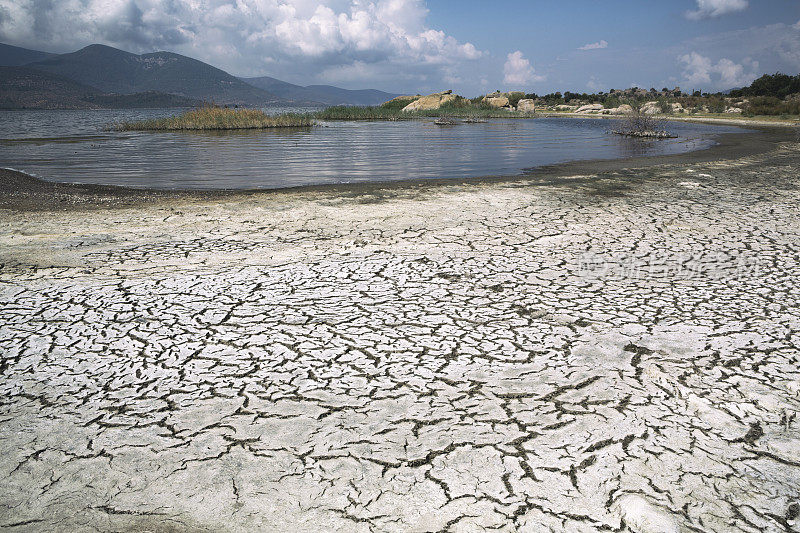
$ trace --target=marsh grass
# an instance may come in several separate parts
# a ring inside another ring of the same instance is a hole
[[[292,113],[270,116],[260,110],[252,109],[231,109],[212,106],[208,106],[186,112],[176,116],[115,124],[112,128],[121,131],[173,131],[196,130],[202,131],[260,129],[290,127],[306,127],[314,125],[313,119],[309,115]]]
[[[250,109],[233,109],[209,106],[185,112],[177,116],[114,124],[108,128],[120,131],[217,131],[313,126],[316,120],[337,121],[335,120],[393,121],[440,117],[465,118],[476,120],[490,118],[531,118],[533,114],[515,112],[483,105],[471,105],[465,101],[443,106],[439,109],[408,112],[402,112],[402,108],[378,106],[357,107],[351,106],[334,106],[311,113],[289,113],[271,116],[260,110]]]

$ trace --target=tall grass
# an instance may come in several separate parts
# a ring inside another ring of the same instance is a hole
[[[332,106],[312,114],[313,118],[321,120],[395,120],[412,118],[411,113],[403,113],[400,108],[392,107],[370,106],[363,107],[343,106]]]
[[[113,128],[122,131],[171,131],[194,130],[231,130],[277,128],[286,127],[305,127],[314,125],[312,118],[308,115],[292,113],[270,116],[260,110],[250,109],[233,109],[209,106],[185,112],[177,116],[131,122],[124,122],[114,125]]]

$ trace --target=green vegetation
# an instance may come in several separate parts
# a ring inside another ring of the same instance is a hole
[[[512,107],[516,107],[517,106],[519,101],[525,98],[525,93],[521,92],[513,92],[509,93],[509,103]]]
[[[775,97],[764,96],[760,97],[755,97],[751,98],[743,113],[749,116],[762,115],[800,115],[800,98],[788,99],[785,101]]]
[[[780,73],[770,75],[764,75],[753,82],[750,86],[743,88],[734,90],[730,92],[730,97],[745,97],[754,96],[771,97],[781,99],[785,98],[791,94],[800,93],[800,75],[792,76]]]
[[[415,96],[404,96],[398,97],[383,103],[380,107],[383,109],[396,110],[398,111],[403,109],[406,106],[420,97],[419,94]]]
[[[212,106],[208,106],[186,112],[177,116],[133,122],[125,122],[115,125],[114,128],[123,131],[170,131],[193,130],[225,130],[258,129],[286,127],[304,127],[313,126],[311,116],[293,113],[270,116],[259,110],[249,109],[231,109]]]

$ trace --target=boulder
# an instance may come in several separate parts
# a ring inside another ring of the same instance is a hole
[[[737,107],[728,107],[725,111],[726,114],[740,114],[744,111],[741,108]]]
[[[562,104],[554,106],[556,107],[554,108],[559,111],[573,111],[578,107],[574,106]]]
[[[580,107],[575,110],[576,113],[582,113],[586,114],[593,113],[600,113],[603,109],[603,105],[598,103],[596,104],[590,104],[584,105]]]
[[[449,90],[441,93],[434,93],[430,95],[423,96],[407,105],[401,110],[405,112],[438,109],[442,106],[448,103],[456,100],[460,98],[460,97],[451,93],[453,92]]]
[[[499,108],[508,107],[509,105],[509,98],[506,96],[487,96],[483,98],[483,101],[493,107]]]
[[[659,103],[654,101],[650,101],[645,103],[640,109],[641,114],[651,115],[660,114],[661,110]]]
[[[520,99],[517,104],[517,111],[524,112],[535,112],[535,100],[531,99]]]
[[[631,105],[626,104],[622,104],[615,108],[605,109],[601,112],[604,114],[615,115],[625,115],[634,111]]]
[[[680,103],[675,102],[670,104],[672,109],[673,114],[674,113],[685,113],[685,109],[683,107]]]

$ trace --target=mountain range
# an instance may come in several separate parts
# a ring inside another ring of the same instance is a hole
[[[350,90],[328,85],[318,85],[300,86],[266,76],[240,79],[244,82],[269,92],[284,99],[323,103],[329,105],[378,105],[394,98],[399,95],[392,94],[374,89]]]
[[[391,99],[397,95],[374,90],[348,90],[330,86],[299,86],[268,77],[252,78],[237,78],[224,71],[195,59],[171,52],[160,52],[138,55],[104,45],[94,44],[71,53],[55,54],[0,44],[0,108],[46,108],[161,107],[184,107],[210,102],[222,105],[267,106],[304,105],[372,105]]]

